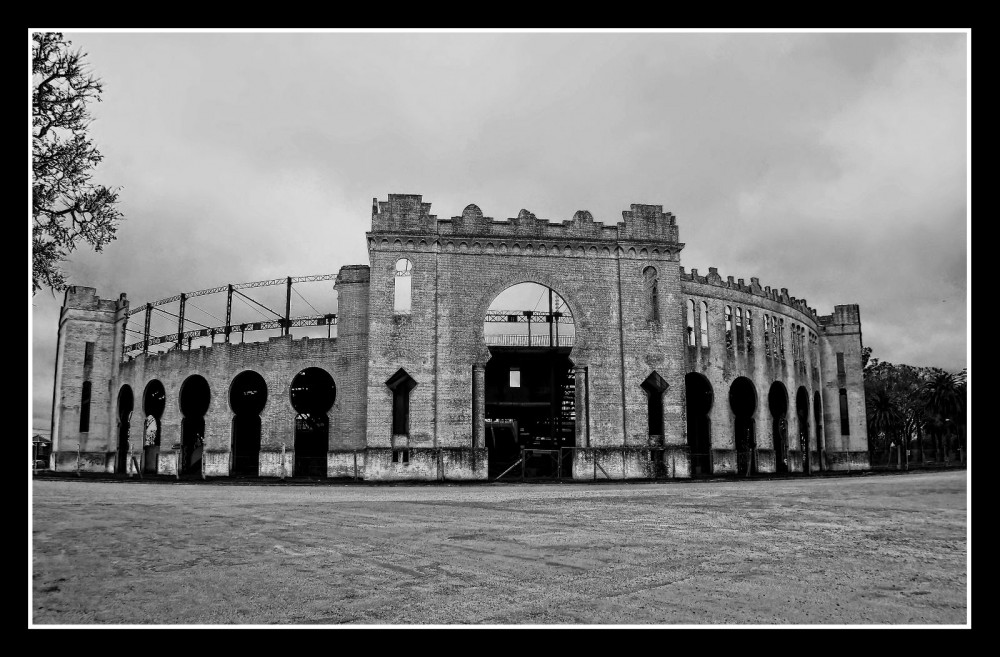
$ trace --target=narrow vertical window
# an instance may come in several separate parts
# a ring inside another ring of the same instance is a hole
[[[646,304],[646,321],[659,322],[660,318],[658,306],[658,277],[656,268],[651,266],[643,269],[644,283],[644,288]]]
[[[521,384],[520,369],[518,368],[510,368],[509,373],[509,388],[520,388]]]
[[[753,325],[751,312],[748,308],[746,312],[745,322],[746,324],[745,329],[747,350],[748,354],[754,354],[753,331]]]
[[[778,344],[780,357],[784,360],[785,358],[785,347],[783,338],[784,336],[784,330],[783,319],[779,318],[778,321]]]
[[[725,326],[726,346],[727,350],[733,350],[732,312],[731,307],[727,305],[725,308]]]
[[[701,303],[701,324],[700,328],[701,336],[701,346],[706,348],[709,344],[708,333],[709,320],[708,315],[708,306],[707,302],[703,301]]]
[[[687,302],[687,326],[686,328],[688,336],[688,346],[696,346],[695,327],[695,305],[693,300],[689,299]]]
[[[395,313],[409,313],[411,309],[412,275],[412,262],[404,258],[398,260],[395,265],[394,288],[394,304],[393,308]]]
[[[850,435],[849,427],[848,408],[847,390],[842,388],[839,391],[841,430],[841,435]]]
[[[844,353],[839,351],[836,355],[837,361],[837,371],[839,376],[846,376],[845,367]]]
[[[84,368],[87,369],[91,368],[93,364],[95,344],[94,342],[85,342]]]
[[[771,355],[771,332],[770,328],[771,324],[770,320],[770,316],[765,314],[763,318],[764,323],[763,328],[765,355],[769,358]]]
[[[744,347],[744,340],[742,316],[742,308],[736,307],[735,311],[736,341],[737,349],[742,351]]]
[[[91,398],[91,382],[86,380],[83,384],[80,407],[80,419],[79,432],[89,432],[89,421]]]

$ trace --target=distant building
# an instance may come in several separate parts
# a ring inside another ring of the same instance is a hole
[[[471,204],[457,217],[438,219],[419,195],[394,195],[373,205],[368,265],[343,266],[335,277],[338,313],[233,326],[186,330],[183,303],[196,295],[228,292],[225,286],[131,308],[124,293],[116,300],[100,299],[92,287],[68,288],[59,323],[53,432],[56,469],[110,472],[203,473],[208,476],[236,475],[348,477],[369,480],[483,480],[511,472],[583,479],[677,477],[705,474],[862,469],[869,468],[861,362],[861,329],[858,305],[840,305],[824,317],[782,288],[682,268],[676,218],[657,205],[632,205],[620,222],[604,225],[582,210],[565,222],[551,223],[523,210],[514,218],[496,222]],[[504,289],[531,282],[553,291],[544,310],[497,308],[493,302]],[[232,333],[326,323],[337,337],[296,339],[287,334],[258,343],[230,343]],[[161,303],[181,300],[177,334],[150,335],[148,315]],[[210,347],[184,348],[196,335],[213,339]],[[148,353],[151,343],[176,345],[167,353]],[[241,286],[285,284],[284,279]]]

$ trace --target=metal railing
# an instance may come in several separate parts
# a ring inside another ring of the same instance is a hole
[[[548,334],[530,336],[518,334],[486,334],[486,344],[489,346],[502,346],[545,347],[559,346],[560,347],[573,347],[575,335],[561,335],[552,340]]]

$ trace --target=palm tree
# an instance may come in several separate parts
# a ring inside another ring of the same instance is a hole
[[[935,440],[936,452],[941,453],[953,426],[959,421],[964,426],[964,417],[961,412],[964,404],[966,374],[964,370],[957,374],[939,371],[923,384],[920,394],[924,412],[925,427]],[[947,452],[945,448],[943,457],[947,463]]]
[[[895,444],[899,445],[898,450],[905,448],[905,442],[900,441],[900,432],[904,427],[906,418],[898,403],[886,388],[878,388],[872,392],[866,406],[868,415],[867,419],[869,436],[881,436],[883,445],[886,439],[892,439]],[[900,460],[900,452],[897,450],[897,459]],[[887,460],[892,457],[890,451]]]

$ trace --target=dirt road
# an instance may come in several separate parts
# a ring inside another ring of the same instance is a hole
[[[966,624],[966,471],[906,475],[766,481],[714,481],[659,484],[424,486],[229,486],[36,480],[33,485],[33,622],[69,624],[402,624],[840,624]]]

